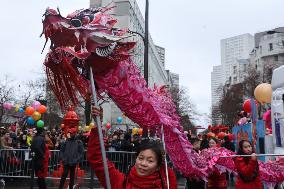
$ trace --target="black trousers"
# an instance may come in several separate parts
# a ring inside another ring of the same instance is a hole
[[[40,178],[38,177],[37,181],[39,189],[47,189],[45,181],[45,178]]]
[[[204,189],[205,187],[205,182],[202,180],[199,181],[191,180],[187,178],[186,181],[187,179],[187,184],[186,188],[189,189]]]
[[[69,169],[70,171],[70,176],[69,189],[72,189],[74,184],[75,171],[76,165],[72,166],[68,165],[64,165],[64,169],[63,173],[61,177],[59,189],[63,189],[65,181],[68,175]]]

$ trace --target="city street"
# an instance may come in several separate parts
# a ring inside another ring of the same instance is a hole
[[[7,181],[6,179],[6,184],[5,188],[0,185],[0,189],[20,189],[18,188],[25,189],[30,189],[30,181],[27,179],[8,179]],[[47,179],[48,188],[51,189],[57,189],[59,184],[59,179],[55,180],[53,180]],[[185,189],[186,184],[186,180],[184,178],[180,178],[179,180],[178,178],[178,189]],[[90,181],[84,181],[79,183],[81,183],[81,189],[89,189],[90,187]],[[102,188],[96,179],[95,180],[94,187],[92,188],[96,189],[100,189]],[[234,184],[231,182],[228,187],[228,189],[234,189]],[[37,188],[36,181],[34,187],[35,189]]]

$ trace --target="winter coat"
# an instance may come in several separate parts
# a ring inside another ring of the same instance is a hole
[[[50,153],[46,144],[45,145],[45,140],[43,136],[39,135],[36,135],[33,139],[31,145],[31,152],[35,153],[34,154],[33,160],[34,162],[35,173],[37,177],[42,178],[47,177],[48,173],[48,162],[50,154]]]
[[[238,189],[262,189],[262,185],[260,180],[259,173],[258,163],[257,160],[252,160],[251,158],[247,159],[247,164],[246,162],[244,158],[245,157],[238,157],[234,159],[234,160],[238,174],[235,188]]]
[[[159,189],[166,188],[166,175],[164,165],[157,171],[156,171],[150,175],[146,176],[139,176],[134,165],[129,172],[130,173],[126,175],[118,171],[114,166],[114,164],[108,161],[107,163],[109,172],[111,188],[114,189],[140,189],[144,188],[151,189]],[[87,157],[92,169],[94,170],[101,184],[106,188],[105,177],[103,162],[100,149],[98,132],[97,128],[92,129],[88,144],[88,152]],[[176,177],[172,169],[168,168],[169,178],[169,183],[170,189],[177,189]]]
[[[68,138],[64,144],[63,144],[61,149],[60,150],[60,157],[63,163],[63,165],[69,165],[73,166],[80,162],[83,157],[84,153],[84,149],[83,145],[81,141],[74,138]]]

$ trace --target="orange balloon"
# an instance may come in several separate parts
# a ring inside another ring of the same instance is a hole
[[[254,95],[257,100],[258,101],[262,104],[267,103],[271,103],[272,92],[272,88],[271,84],[265,83],[261,83],[263,84],[260,84],[256,87],[254,91]]]
[[[138,133],[140,135],[144,134],[143,133],[143,129],[141,128],[139,128]]]
[[[64,129],[65,125],[63,124],[61,124],[61,129]]]
[[[37,110],[38,112],[42,114],[46,112],[47,108],[45,107],[47,106],[41,105],[40,106]]]
[[[35,109],[32,107],[30,106],[25,109],[25,114],[30,116],[34,113]]]

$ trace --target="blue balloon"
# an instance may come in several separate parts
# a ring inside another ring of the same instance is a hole
[[[122,117],[118,117],[117,120],[118,123],[122,123],[123,120]]]
[[[31,117],[28,117],[27,119],[27,123],[30,125],[34,125],[35,124],[35,120]]]
[[[25,112],[24,111],[24,109],[23,108],[19,108],[18,112],[19,111],[21,113]]]

